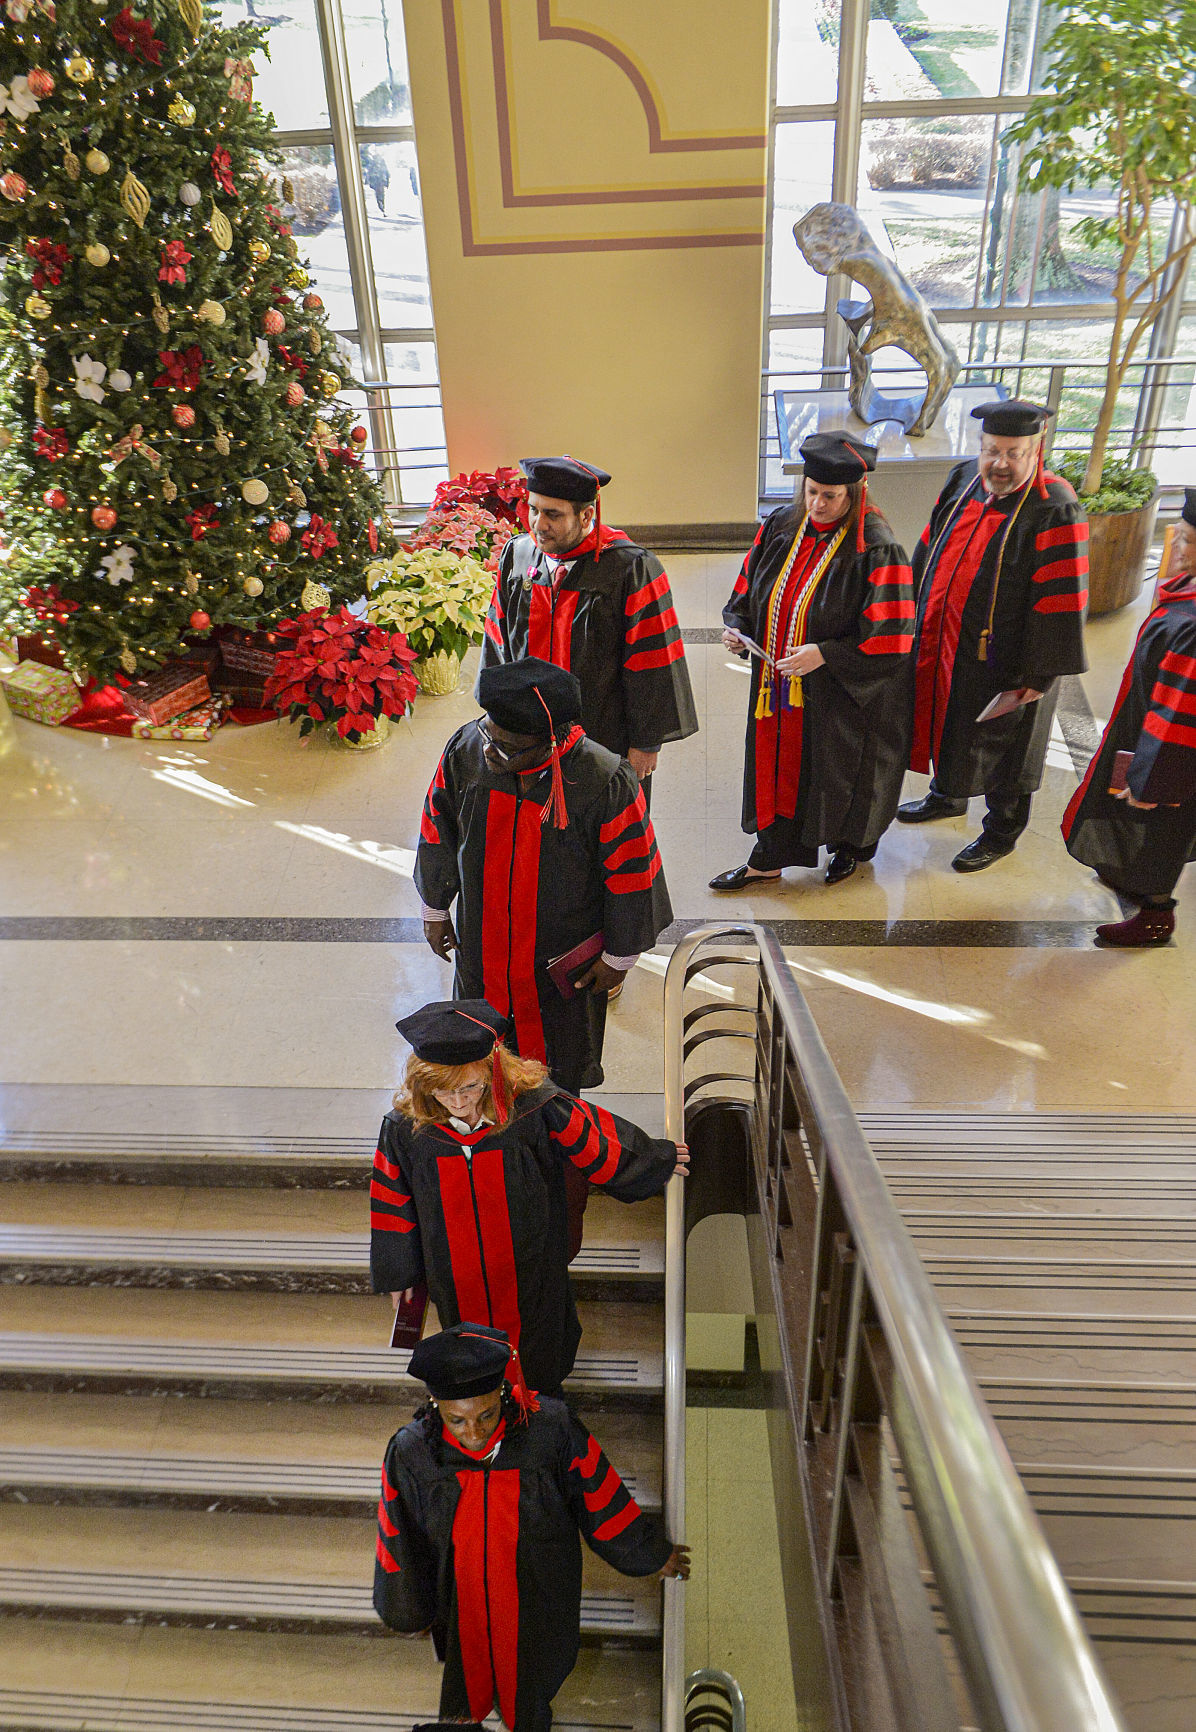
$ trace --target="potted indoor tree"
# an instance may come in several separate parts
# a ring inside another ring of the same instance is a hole
[[[1056,465],[1075,480],[1090,517],[1092,614],[1123,606],[1137,594],[1157,512],[1157,483],[1152,473],[1107,456],[1119,394],[1132,361],[1161,313],[1183,290],[1196,241],[1196,0],[1179,0],[1162,7],[1149,0],[1063,0],[1046,48],[1051,88],[1036,97],[1005,137],[1021,149],[1019,185],[1030,192],[1075,192],[1109,184],[1117,202],[1109,215],[1086,217],[1075,226],[1080,240],[1114,255],[1113,322],[1100,407],[1088,452]]]

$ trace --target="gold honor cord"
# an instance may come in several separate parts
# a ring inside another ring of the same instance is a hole
[[[1001,536],[985,625],[980,635],[978,647],[978,661],[988,662],[993,632],[997,595],[1007,543],[1017,518],[1036,480],[1033,476],[1026,484]],[[942,530],[929,550],[924,570],[930,570],[935,559],[944,547],[946,539],[978,485],[982,485],[977,474],[954,506]]]
[[[758,721],[773,715],[773,688],[786,676],[777,676],[774,663],[803,643],[806,621],[816,588],[843,543],[848,527],[846,520],[838,529],[803,586],[792,613],[784,647],[778,656],[777,636],[778,620],[786,589],[809,519],[808,511],[803,517],[770,596],[764,648],[773,668],[762,667],[755,717]],[[803,707],[801,676],[788,676],[787,708]]]

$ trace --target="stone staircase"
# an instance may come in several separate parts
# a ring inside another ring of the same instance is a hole
[[[381,1732],[434,1716],[440,1676],[429,1642],[396,1638],[377,1621],[370,1601],[379,1463],[387,1436],[414,1411],[419,1389],[406,1374],[408,1354],[388,1349],[390,1302],[369,1292],[365,1221],[370,1149],[362,1143],[224,1137],[199,1150],[173,1138],[9,1138],[0,1155],[0,1633],[0,1729],[200,1732]],[[628,1209],[596,1194],[587,1215],[585,1247],[573,1268],[585,1338],[568,1392],[644,1505],[659,1508],[661,1475],[663,1208],[660,1199]],[[623,1578],[586,1552],[582,1662],[558,1700],[558,1724],[581,1731],[648,1732],[659,1725],[660,1588]]]

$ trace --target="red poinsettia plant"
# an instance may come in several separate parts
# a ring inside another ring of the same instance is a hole
[[[271,628],[280,636],[293,640],[293,646],[280,654],[265,689],[265,702],[299,722],[301,738],[322,722],[334,722],[338,734],[353,744],[374,731],[378,716],[401,716],[409,710],[418,687],[410,666],[416,657],[402,632],[388,632],[342,607],[334,613],[320,607]]]
[[[528,527],[527,482],[518,469],[501,467],[492,472],[474,471],[467,475],[462,473],[437,486],[431,509],[450,508],[461,503],[473,503],[481,506],[496,517],[517,525],[526,532]]]

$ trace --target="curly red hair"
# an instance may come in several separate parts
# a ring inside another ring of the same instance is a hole
[[[436,1099],[437,1092],[448,1092],[469,1082],[481,1070],[486,1078],[480,1109],[485,1116],[496,1118],[491,1079],[491,1061],[487,1059],[454,1066],[422,1060],[412,1053],[407,1061],[403,1085],[393,1096],[393,1108],[408,1117],[417,1131],[432,1123],[444,1123],[446,1110]],[[547,1066],[536,1060],[523,1058],[513,1053],[500,1042],[496,1049],[507,1094],[512,1101],[542,1085],[548,1078]]]

